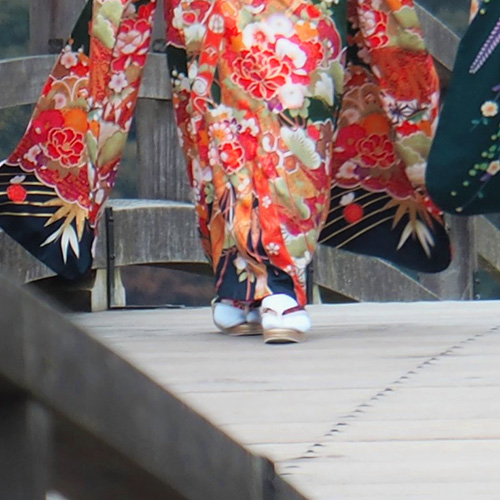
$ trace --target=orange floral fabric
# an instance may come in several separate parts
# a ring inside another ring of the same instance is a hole
[[[449,245],[439,212],[426,194],[424,182],[425,163],[437,117],[440,86],[430,57],[426,52],[412,1],[383,0],[320,2],[271,2],[264,0],[175,0],[167,14],[170,68],[173,76],[174,103],[193,188],[203,244],[216,272],[218,293],[225,298],[251,301],[282,290],[287,276],[292,280],[287,285],[302,304],[306,302],[306,272],[319,238],[326,244],[389,258],[417,268],[440,270],[449,263]],[[390,234],[390,245],[378,243],[380,229]],[[367,233],[376,234],[372,240],[363,239]]]
[[[436,121],[439,95],[437,77],[424,45],[412,0],[174,0],[165,3],[169,64],[172,77],[173,99],[181,140],[186,156],[203,247],[215,270],[217,294],[224,298],[253,301],[272,293],[287,293],[306,303],[307,270],[319,240],[329,245],[381,257],[421,270],[439,271],[449,263],[449,244],[439,212],[430,201],[423,181],[426,160]],[[84,274],[90,267],[97,224],[114,182],[134,110],[151,36],[156,6],[156,0],[89,0],[70,38],[47,81],[24,138],[11,156],[0,165],[0,226],[57,273],[70,278]]]

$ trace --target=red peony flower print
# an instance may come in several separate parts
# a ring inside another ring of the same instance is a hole
[[[145,64],[147,54],[149,47],[151,31],[151,27],[149,21],[144,19],[127,19],[121,24],[115,47],[115,52],[116,58],[113,62],[113,71],[124,71],[131,63],[141,67]]]
[[[37,117],[33,119],[30,129],[30,135],[34,143],[41,143],[46,141],[50,131],[61,128],[64,124],[64,117],[61,111],[57,110],[47,110],[39,113]]]
[[[378,33],[366,38],[366,40],[373,50],[374,49],[380,48],[386,46],[389,42],[389,37],[384,33]]]
[[[7,197],[12,201],[16,203],[19,203],[24,202],[27,196],[27,192],[25,188],[19,184],[11,184],[7,189]]]
[[[389,168],[397,161],[393,144],[387,136],[373,134],[359,142],[359,152],[361,160],[365,166],[371,168],[376,167],[385,168]]]
[[[269,100],[276,96],[279,88],[285,84],[288,76],[291,72],[290,66],[282,61],[271,50],[257,51],[246,51],[241,52],[240,56],[236,57],[233,63],[233,73],[231,77],[234,83],[238,85],[251,94],[252,97],[263,100]]]
[[[80,165],[85,147],[83,134],[70,128],[52,130],[49,134],[47,146],[47,153],[50,158],[54,160],[59,161],[62,166],[69,168]]]

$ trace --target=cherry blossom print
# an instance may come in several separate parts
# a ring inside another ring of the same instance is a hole
[[[128,81],[125,73],[123,72],[120,72],[113,74],[110,81],[109,86],[110,89],[117,93],[120,93],[129,86],[129,82]]]
[[[292,22],[289,17],[284,14],[279,13],[275,13],[268,17],[265,22],[269,29],[271,33],[275,36],[280,35],[284,37],[290,37],[294,32],[294,27]]]
[[[66,69],[70,69],[74,67],[79,63],[79,59],[78,54],[72,51],[70,46],[66,46],[63,50],[63,52],[60,58],[60,64],[66,68]]]
[[[418,26],[404,27],[397,16],[403,7],[413,21],[414,7],[410,0],[391,2],[383,0],[324,2],[318,5],[305,1],[293,6],[259,0],[245,0],[236,6],[225,0],[208,12],[193,2],[174,0],[167,20],[170,40],[169,64],[173,77],[174,104],[191,182],[196,194],[196,206],[203,247],[215,270],[217,294],[248,301],[262,298],[273,291],[274,272],[291,280],[299,303],[305,303],[305,272],[326,219],[336,246],[349,245],[384,221],[386,230],[398,234],[389,241],[397,241],[411,214],[416,221],[409,234],[423,234],[422,225],[441,224],[435,209],[426,201],[425,186],[416,186],[437,115],[438,88],[431,60],[425,52]],[[408,239],[400,250],[393,248],[393,256],[404,255],[409,245],[420,245],[418,236]],[[224,20],[223,27],[209,20],[220,15]],[[345,7],[349,8],[350,26],[346,26]],[[188,75],[186,85],[181,84],[180,74]],[[405,223],[393,224],[397,213]],[[402,46],[403,39],[415,49]],[[211,170],[211,180],[202,172]],[[430,240],[424,239],[426,250]]]
[[[266,48],[271,44],[275,43],[275,34],[270,28],[267,23],[263,22],[256,23],[251,23],[247,25],[244,29],[242,33],[242,39],[243,43],[246,48],[250,48],[255,46],[259,47]]]

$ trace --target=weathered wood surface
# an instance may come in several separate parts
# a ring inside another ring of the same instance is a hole
[[[135,264],[176,263],[183,262],[200,263],[205,261],[198,239],[193,205],[169,201],[141,200],[110,200],[108,206],[113,208],[115,245],[114,252],[116,256],[115,265],[119,267]],[[0,259],[2,273],[19,282],[27,282],[55,275],[52,271],[40,263],[0,229]],[[93,269],[105,269],[107,265],[106,229],[103,217],[97,242],[95,258],[93,264]]]
[[[307,343],[290,346],[265,346],[259,337],[231,338],[214,333],[209,309],[121,311],[72,316],[98,339],[115,350],[160,384],[171,389],[215,424],[252,450],[264,454],[276,462],[278,471],[309,499],[320,500],[497,500],[500,483],[498,472],[500,465],[500,372],[500,318],[498,302],[422,302],[410,304],[357,304],[310,307],[315,327]]]
[[[19,465],[26,464],[25,477],[29,474],[28,459],[33,463],[31,481],[41,477],[37,465],[37,444],[44,441],[38,434],[26,435],[29,422],[20,422],[19,417],[28,413],[12,404],[12,393],[28,400],[34,400],[52,412],[56,438],[50,438],[62,465],[67,463],[69,454],[75,460],[74,450],[83,450],[82,456],[93,456],[88,450],[93,439],[128,461],[133,478],[134,470],[150,476],[163,485],[164,496],[80,495],[66,474],[56,486],[63,483],[70,491],[69,498],[89,500],[131,499],[138,500],[273,500],[304,500],[288,484],[275,474],[272,464],[267,460],[247,450],[186,404],[186,400],[157,383],[114,352],[20,287],[0,278],[0,442],[2,449],[14,449],[13,439],[19,435]],[[128,479],[121,465],[116,472],[104,457],[113,455],[109,453],[100,453],[101,467],[108,479]],[[16,475],[2,475],[12,469],[12,464],[0,472],[0,490],[9,491],[18,490]],[[95,476],[90,463],[69,471],[76,477]],[[65,433],[71,436],[70,445],[63,446],[57,443]],[[32,497],[16,495],[8,500],[39,500]],[[72,426],[81,434],[78,439]],[[55,467],[56,476],[61,467]]]
[[[445,219],[448,227],[452,249],[452,261],[449,267],[443,272],[435,274],[419,274],[419,280],[420,284],[430,290],[442,300],[470,300],[474,298],[475,290],[475,274],[478,268],[478,250],[476,246],[476,240],[481,228],[476,229],[481,223],[481,218],[458,217],[446,215]]]
[[[417,13],[421,23],[428,50],[433,56],[436,61],[449,70],[453,69],[454,62],[460,39],[452,30],[425,8],[421,6],[419,1],[417,0],[416,5]]]
[[[435,294],[408,274],[389,263],[377,258],[368,257],[320,245],[316,253],[314,263],[313,282],[327,290],[334,291],[354,301],[371,301],[375,300],[379,302],[396,301],[438,300],[439,295]]]
[[[0,498],[7,500],[16,500],[21,499],[38,500],[44,496],[49,479],[46,464],[51,458],[51,422],[46,411],[39,404],[28,401],[16,394],[4,395],[0,389]]]

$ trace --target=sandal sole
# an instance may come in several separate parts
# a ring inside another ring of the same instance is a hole
[[[244,324],[237,325],[231,328],[222,329],[223,333],[236,337],[247,336],[257,336],[263,334],[263,330],[261,325],[256,323],[242,323]]]
[[[264,343],[269,344],[301,343],[304,339],[304,333],[300,332],[296,330],[288,329],[280,329],[277,328],[264,331]]]

